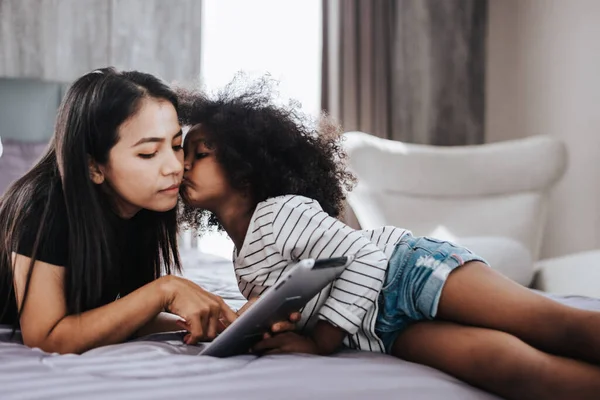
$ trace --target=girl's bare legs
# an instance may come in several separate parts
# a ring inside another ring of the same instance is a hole
[[[581,310],[561,304],[531,291],[517,284],[480,262],[470,262],[452,272],[443,289],[436,318],[461,324],[497,330],[511,334],[534,347],[549,353],[583,360],[600,365],[600,312]]]
[[[548,354],[536,349],[510,334],[496,330],[461,325],[449,322],[419,322],[408,328],[397,338],[392,350],[393,355],[406,360],[430,366],[445,372],[475,386],[509,399],[600,399],[600,368],[580,361]]]

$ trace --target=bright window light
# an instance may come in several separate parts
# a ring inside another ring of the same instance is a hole
[[[203,0],[201,80],[205,88],[210,91],[221,87],[230,81],[238,71],[243,71],[254,77],[268,73],[279,82],[278,90],[283,101],[291,99],[299,101],[304,112],[316,116],[320,111],[321,55],[321,0]]]

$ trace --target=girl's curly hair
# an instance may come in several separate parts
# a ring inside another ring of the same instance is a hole
[[[342,213],[346,191],[351,190],[356,180],[346,168],[346,155],[341,144],[341,127],[324,114],[317,122],[303,114],[298,103],[291,102],[286,106],[276,104],[273,94],[273,81],[267,77],[249,82],[240,74],[213,97],[199,90],[176,89],[179,99],[179,116],[182,126],[192,126],[201,123],[208,141],[214,148],[216,158],[222,166],[231,186],[235,189],[248,192],[255,204],[272,197],[291,194],[301,195],[317,200],[325,212],[336,218]],[[201,230],[212,227],[222,228],[213,214],[184,205],[181,221],[183,225]]]

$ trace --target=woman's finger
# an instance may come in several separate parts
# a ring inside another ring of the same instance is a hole
[[[247,301],[236,313],[238,316],[244,313],[252,304],[258,300],[258,296]]]
[[[219,311],[217,310],[215,314],[213,314],[209,315],[209,320],[207,334],[207,338],[211,340],[215,338],[217,335],[217,327],[219,323]]]
[[[190,332],[190,336],[188,339],[187,344],[190,345],[195,345],[197,344],[205,338],[205,335],[203,334],[198,335],[192,334]]]
[[[217,333],[221,333],[226,329],[229,324],[228,322],[224,320],[224,318],[220,316],[217,326]]]
[[[190,336],[187,344],[196,344],[199,340],[205,336],[206,331],[203,327],[198,315],[194,318],[190,321],[190,329],[189,327]]]
[[[203,329],[203,333],[205,336],[208,332],[209,325],[211,317],[211,310],[209,306],[208,305],[204,305],[201,310],[199,314],[199,319]]]
[[[225,302],[221,300],[220,303],[220,308],[221,314],[228,323],[232,323],[234,321],[238,318],[238,314],[235,313]]]

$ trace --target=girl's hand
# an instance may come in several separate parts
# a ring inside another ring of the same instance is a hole
[[[296,328],[296,322],[300,321],[301,317],[301,313],[297,312],[292,312],[289,316],[287,321],[281,321],[274,323],[271,327],[271,333],[277,334],[289,331],[294,331]],[[256,297],[251,299],[242,307],[236,312],[238,316],[242,315],[252,304],[258,300],[258,297]],[[270,337],[269,333],[265,333],[265,338]]]
[[[289,353],[319,354],[318,348],[316,344],[312,339],[293,332],[286,332],[264,339],[253,347],[253,352],[262,355],[280,354]]]
[[[196,284],[186,279],[174,276],[166,276],[161,278],[164,297],[163,305],[166,310],[181,317],[183,321],[178,321],[178,325],[190,333],[184,338],[185,344],[195,344],[201,341],[214,339],[219,331],[223,329],[222,324],[228,325],[237,318],[236,313],[227,306],[222,298],[206,291]]]

